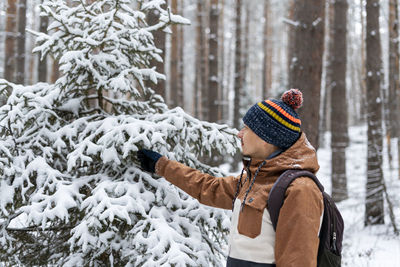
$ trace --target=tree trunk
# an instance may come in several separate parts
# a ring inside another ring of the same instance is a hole
[[[320,132],[322,136],[319,138],[320,142],[320,146],[324,141],[324,134],[326,131],[330,131],[331,117],[330,110],[331,112],[331,104],[332,78],[333,40],[333,36],[334,32],[333,28],[334,18],[334,6],[332,1],[326,1],[326,20],[327,25],[325,25],[325,55],[324,53],[325,63],[325,87],[320,91],[323,91],[322,104],[321,110],[320,127]]]
[[[165,54],[166,48],[165,44],[166,40],[166,36],[165,32],[161,30],[156,30],[158,31],[153,32],[154,41],[155,45],[158,49],[162,50],[162,54],[163,62],[159,62],[154,59],[151,61],[150,65],[156,67],[156,71],[162,74],[165,74],[165,67],[164,69],[165,62]],[[155,85],[150,81],[145,84],[155,90],[155,92],[163,97],[166,102],[166,93],[165,89],[166,85],[164,80],[158,80],[157,84]],[[158,22],[159,18],[159,11],[155,9],[148,11],[147,18],[147,23],[150,25],[154,25]],[[160,8],[166,9],[166,4],[162,4]]]
[[[398,7],[397,0],[390,0],[389,3],[389,89],[388,102],[389,120],[387,124],[387,132],[388,150],[390,162],[391,162],[391,138],[395,137],[399,137],[399,125],[398,125],[400,118],[398,115],[399,110],[399,106],[398,101],[400,100],[399,95],[400,86],[399,83],[399,72],[400,74],[399,63],[400,58],[399,55],[399,30],[398,23],[399,25]]]
[[[250,33],[249,26],[250,28],[250,23],[251,9],[249,4],[248,4],[244,6],[245,15],[244,13],[245,20],[244,25],[243,35],[242,33],[244,39],[243,41],[242,58],[241,63],[242,61],[243,77],[243,87],[242,92],[244,96],[249,89],[249,83],[250,79],[248,74],[249,64],[249,49]]]
[[[272,59],[271,51],[269,41],[270,35],[270,31],[269,10],[270,6],[269,1],[264,1],[264,11],[263,40],[263,55],[262,78],[262,99],[266,99],[271,96],[272,77],[272,68],[270,60]]]
[[[45,57],[41,60],[41,55],[39,55],[38,66],[38,81],[41,82],[46,82],[47,80],[47,56]],[[39,31],[47,34],[47,29],[49,20],[47,16],[41,16],[40,19],[40,27]],[[42,0],[42,4],[43,2],[43,0]]]
[[[202,52],[201,62],[202,60],[201,66],[203,69],[202,73],[203,77],[202,83],[201,102],[201,107],[202,111],[201,118],[204,120],[208,120],[209,116],[209,93],[208,89],[209,67],[208,63],[209,59],[209,46],[208,37],[210,33],[207,31],[209,28],[209,7],[210,1],[203,1],[202,7],[203,7],[202,19],[203,27],[203,42],[202,46],[204,50]]]
[[[329,81],[331,68],[330,61],[330,51],[331,53],[330,45],[332,42],[332,35],[333,13],[333,5],[331,1],[325,1],[325,26],[324,47],[325,51],[323,57],[323,71],[322,75],[325,82],[321,89],[321,101],[319,125],[319,130],[320,134],[319,141],[319,147],[326,145],[325,132],[329,131],[330,125],[330,86],[331,82]]]
[[[273,68],[275,68],[275,64],[273,62],[273,42],[275,34],[274,31],[271,21],[273,21],[270,19],[270,22],[267,21],[267,33],[266,54],[266,83],[266,87],[269,91],[267,96],[265,99],[269,98],[267,97],[272,97],[273,72]],[[273,17],[272,16],[270,8],[267,8],[268,12],[268,14],[267,18],[269,18]]]
[[[16,82],[20,84],[24,84],[25,76],[25,39],[26,33],[25,35],[26,21],[26,0],[19,0],[18,11],[18,32],[17,53],[17,65]]]
[[[364,6],[363,1],[365,0],[360,0],[360,9],[361,31],[361,39],[363,40],[361,44],[361,72],[362,76],[361,83],[362,94],[361,101],[361,113],[363,114],[367,114],[367,97],[366,99],[367,92],[366,77],[367,79],[366,62],[366,58],[365,60],[366,54],[365,41],[365,33],[366,29],[365,22],[366,19],[363,10],[364,12]],[[367,121],[366,115],[362,118],[363,122]]]
[[[27,52],[28,50],[27,58],[27,62],[28,66],[27,71],[26,80],[25,80],[27,84],[33,84],[37,82],[35,76],[37,71],[36,64],[36,56],[35,56],[31,53],[28,52],[30,52],[34,49],[35,45],[35,40],[34,36],[28,34],[26,40],[28,45]],[[28,1],[27,6],[27,10],[30,10],[30,16],[34,18],[38,18],[38,11],[40,12],[41,11],[36,9],[37,3],[34,3],[34,1]],[[39,21],[36,19],[31,21],[30,22],[28,18],[27,24],[28,22],[27,28],[32,29],[37,29],[38,27],[36,26]]]
[[[209,51],[208,64],[209,68],[208,89],[208,99],[209,97],[208,106],[208,120],[211,122],[218,122],[220,118],[218,103],[219,82],[218,67],[218,29],[219,11],[218,0],[211,0],[210,15],[210,23],[209,44]]]
[[[226,64],[225,63],[225,27],[224,18],[225,0],[219,0],[220,5],[219,20],[218,24],[219,30],[219,46],[219,65],[218,63],[219,69],[219,86],[218,105],[220,117],[220,123],[227,123],[228,119],[228,113],[226,107],[228,106],[229,100],[224,98],[229,94],[229,89],[225,80],[226,76],[225,75]]]
[[[332,84],[331,101],[331,126],[332,176],[332,196],[335,201],[340,201],[348,198],[346,168],[346,149],[348,145],[348,121],[346,89],[347,41],[347,17],[348,5],[347,0],[335,0],[334,5],[334,18],[331,27],[333,30],[331,61],[331,80]]]
[[[294,21],[297,25],[294,30],[294,45],[290,46],[293,51],[288,54],[292,55],[291,64],[289,72],[289,88],[298,88],[303,92],[304,100],[304,106],[299,111],[301,117],[303,122],[302,129],[306,133],[309,140],[314,147],[318,148],[320,94],[324,40],[325,1],[311,0],[309,1],[296,1],[294,11]]]
[[[170,102],[169,100],[170,107],[175,107],[179,106],[182,107],[183,103],[183,92],[181,87],[181,83],[179,81],[179,32],[178,34],[179,29],[179,25],[174,24],[172,27],[171,44],[171,48],[170,71]],[[172,0],[171,3],[172,13],[177,15],[178,11],[178,0]]]
[[[55,83],[56,82],[60,75],[59,68],[58,59],[53,58],[52,65],[51,82],[51,83]]]
[[[356,4],[349,5],[349,10],[348,17],[352,19],[348,19],[348,41],[347,39],[348,47],[348,70],[350,73],[350,84],[347,84],[349,89],[350,87],[352,94],[348,94],[349,99],[349,103],[353,103],[348,106],[348,120],[349,127],[351,125],[360,125],[363,121],[363,115],[361,109],[361,99],[366,96],[362,96],[362,81],[361,68],[365,68],[365,64],[361,62],[361,51],[360,46],[364,44],[364,40],[361,39],[359,35],[360,18],[358,18],[359,14],[358,10],[360,7]]]
[[[393,135],[397,137],[398,163],[398,179],[400,179],[400,127],[399,123],[400,119],[400,84],[399,80],[400,66],[400,53],[399,49],[400,47],[399,24],[400,22],[399,17],[398,2],[395,0],[390,0],[389,7],[389,13],[390,11],[389,19],[389,35],[390,39],[389,44],[389,89],[390,95],[391,102],[394,105],[390,107],[391,111],[391,118],[390,118]]]
[[[235,23],[236,27],[235,34],[235,47],[234,54],[235,52],[234,75],[234,96],[233,119],[233,126],[235,129],[239,129],[241,125],[241,116],[240,112],[241,108],[241,100],[243,97],[242,89],[243,91],[244,74],[242,60],[243,53],[242,40],[242,33],[241,28],[242,26],[241,21],[242,11],[241,13],[242,5],[242,0],[236,0],[236,18]],[[234,157],[234,161],[232,165],[231,171],[237,171],[241,158],[241,153],[236,153]]]
[[[206,56],[207,42],[206,44],[204,18],[206,13],[206,9],[205,2],[201,0],[197,0],[197,17],[196,54],[196,85],[194,97],[195,109],[195,115],[197,118],[206,119],[207,114],[206,109],[203,104],[203,99],[207,98],[206,89],[207,75]]]
[[[287,28],[288,30],[288,37],[287,56],[287,70],[290,70],[292,65],[295,62],[291,62],[295,59],[293,52],[294,54],[295,48],[295,34],[296,28],[289,24]],[[294,15],[296,6],[295,4],[295,0],[289,0],[289,6],[288,19],[292,21],[294,20]]]
[[[11,82],[15,82],[15,68],[16,62],[15,64],[16,56],[15,58],[16,36],[17,36],[16,29],[17,15],[16,4],[16,0],[8,0],[7,3],[6,19],[5,36],[5,52],[4,63],[5,61],[4,68],[4,78]]]
[[[365,225],[384,224],[384,212],[383,193],[382,150],[382,102],[380,82],[383,76],[381,58],[381,50],[379,24],[379,0],[367,0],[366,11],[367,16],[366,57],[367,85],[367,104],[368,140],[368,152],[366,194]]]
[[[203,1],[199,0],[197,1],[196,32],[196,56],[195,61],[196,59],[195,72],[196,70],[195,77],[195,88],[194,97],[195,113],[195,117],[200,118],[201,114],[202,114],[201,109],[201,101],[202,97],[203,87],[204,68],[202,64],[203,62],[202,58],[204,58],[204,46],[203,48],[204,40],[204,31],[202,18],[204,13],[204,6]]]
[[[182,25],[179,25],[178,32],[178,50],[179,48],[178,55],[178,88],[181,90],[179,91],[180,95],[179,98],[181,102],[181,103],[180,107],[185,108],[185,104],[184,95],[185,97],[184,90],[184,30]],[[179,4],[179,14],[183,15],[185,9],[184,6],[185,1],[181,0]]]
[[[241,61],[242,57],[242,53],[241,22],[241,16],[242,0],[236,0],[236,23],[235,21],[236,27],[235,34],[236,38],[235,53],[234,78],[234,103],[233,126],[234,128],[239,129],[240,125],[240,100],[242,96],[243,78],[243,73]]]

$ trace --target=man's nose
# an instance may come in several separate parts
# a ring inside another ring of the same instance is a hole
[[[241,129],[237,134],[238,139],[239,138],[242,138],[243,136],[243,129]]]

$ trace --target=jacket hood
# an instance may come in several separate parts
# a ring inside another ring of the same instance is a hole
[[[304,133],[302,133],[297,141],[293,145],[283,152],[277,156],[267,160],[265,165],[261,167],[257,176],[257,180],[265,178],[276,178],[285,171],[289,169],[300,169],[307,170],[315,174],[319,170],[319,165],[317,160],[317,156],[315,148],[310,144]],[[249,168],[253,175],[264,160],[260,160],[252,159]]]

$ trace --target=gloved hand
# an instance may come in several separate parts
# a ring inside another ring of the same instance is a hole
[[[157,162],[162,156],[162,155],[154,151],[145,149],[142,149],[137,152],[137,156],[141,164],[142,169],[148,172],[150,172],[154,173],[155,171],[155,167]]]

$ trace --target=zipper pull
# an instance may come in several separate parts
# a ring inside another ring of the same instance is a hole
[[[336,243],[337,237],[336,236],[336,232],[333,232],[333,248],[335,252],[339,252],[337,250]]]

